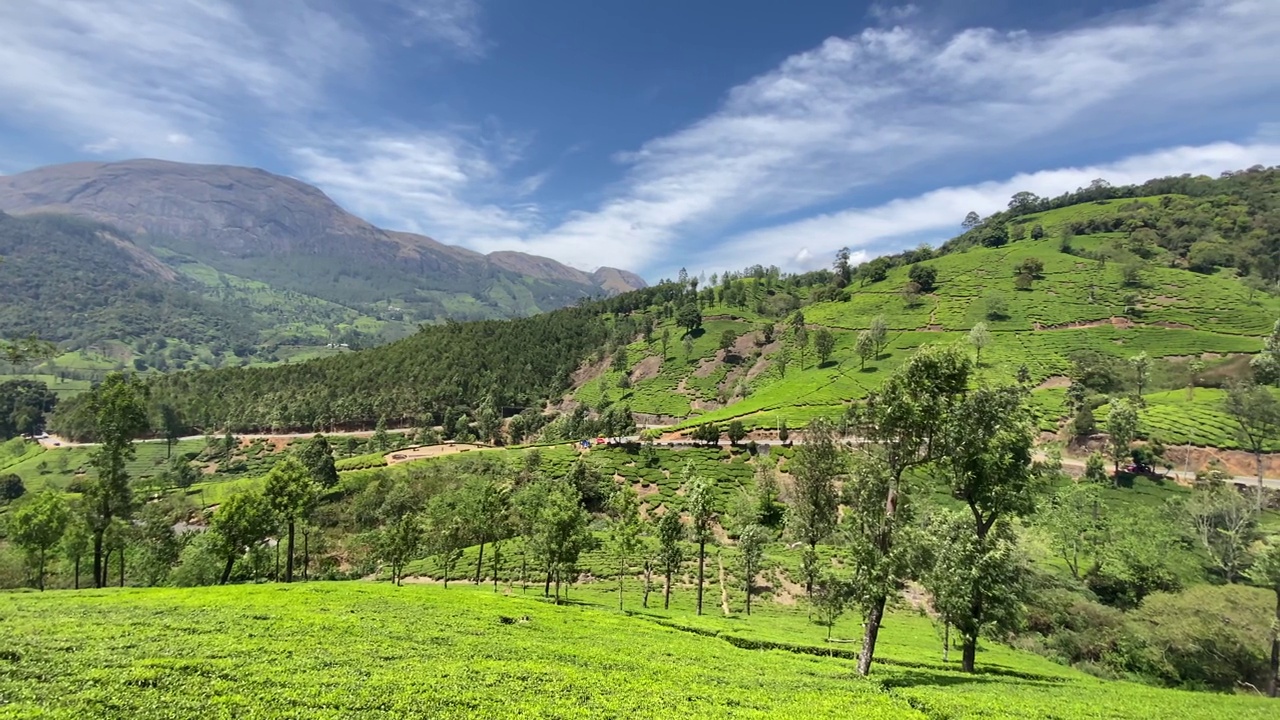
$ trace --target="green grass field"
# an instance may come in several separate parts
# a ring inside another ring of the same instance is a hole
[[[846,654],[855,646],[822,642],[826,630],[806,621],[803,609],[768,611],[751,617],[693,616],[684,604],[670,611],[639,611],[638,596],[630,596],[631,616],[604,608],[613,598],[603,582],[571,592],[571,604],[559,607],[514,587],[510,596],[477,588],[349,582],[186,589],[119,590],[0,594],[0,718],[412,718],[664,718],[668,717],[995,718],[1274,718],[1274,704],[1263,699],[1189,693],[1100,681],[1033,656],[998,647],[985,648],[978,661],[985,671],[967,677],[940,661],[940,644],[929,621],[906,611],[891,615],[882,633],[882,662],[866,680],[856,676],[852,659],[811,654]],[[846,617],[833,631],[838,639],[857,635],[856,618]]]

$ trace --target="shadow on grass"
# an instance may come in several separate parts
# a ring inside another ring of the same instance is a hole
[[[912,667],[904,670],[892,669],[890,674],[879,678],[880,684],[887,689],[921,687],[926,686],[945,687],[969,684],[990,684],[995,683],[1006,684],[1013,680],[1023,684],[1043,686],[1051,686],[1065,684],[1065,679],[995,667],[978,667],[974,673],[964,673],[958,669],[952,670],[937,670],[926,667]],[[890,661],[885,661],[889,665],[897,664]]]

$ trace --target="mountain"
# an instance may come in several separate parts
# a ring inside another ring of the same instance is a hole
[[[487,256],[443,244],[426,236],[383,230],[343,210],[320,190],[301,181],[246,167],[185,164],[152,159],[107,163],[76,163],[46,167],[0,178],[0,209],[11,214],[58,213],[88,218],[116,227],[171,264],[193,261],[225,273],[369,312],[389,306],[400,308],[398,320],[410,322],[511,317],[553,309],[593,295],[622,292],[645,286],[638,276],[604,267],[602,275],[588,274],[548,259],[506,252]]]

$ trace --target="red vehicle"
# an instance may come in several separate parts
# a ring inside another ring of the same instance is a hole
[[[605,444],[605,438],[603,437],[598,437],[594,440],[596,445],[601,445]]]

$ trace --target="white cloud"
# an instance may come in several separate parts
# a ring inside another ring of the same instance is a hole
[[[252,112],[296,112],[318,99],[323,82],[333,72],[359,62],[364,41],[346,31],[336,17],[314,9],[305,0],[277,0],[271,3],[245,3],[228,0],[25,0],[0,4],[0,115],[17,125],[46,128],[72,143],[77,139],[91,149],[183,159],[223,158],[232,154],[222,137],[228,123]]]
[[[1087,167],[1073,167],[1022,174],[1007,179],[968,186],[941,188],[915,197],[898,199],[873,207],[852,209],[758,230],[736,236],[711,253],[704,253],[689,260],[689,267],[725,267],[724,258],[751,258],[750,263],[775,264],[789,270],[806,270],[828,265],[839,247],[872,248],[878,252],[863,251],[862,257],[904,248],[925,233],[931,233],[935,244],[960,233],[960,222],[970,210],[984,216],[1006,208],[1012,194],[1026,190],[1047,198],[1087,186],[1093,179],[1103,178],[1115,185],[1139,184],[1153,178],[1186,174],[1216,176],[1226,170],[1242,169],[1256,164],[1280,165],[1280,143],[1239,145],[1230,142],[1211,145],[1173,148],[1126,158],[1117,162]]]
[[[404,42],[411,44],[421,40],[450,47],[460,56],[474,58],[482,56],[487,48],[480,29],[481,8],[477,0],[381,0],[397,9],[404,15],[408,22],[401,25],[401,36]]]
[[[1280,36],[1280,4],[1270,0],[1172,0],[1101,24],[1050,34],[971,29],[943,38],[907,28],[869,29],[850,38],[831,38],[813,50],[790,57],[780,67],[731,90],[719,111],[676,133],[653,140],[619,159],[629,167],[621,189],[594,211],[574,214],[549,232],[496,244],[582,262],[652,267],[733,225],[750,225],[848,197],[857,190],[909,174],[917,176],[939,163],[980,162],[982,157],[1030,146],[1084,142],[1094,133],[1121,136],[1144,133],[1147,124],[1177,113],[1227,112],[1239,99],[1263,97],[1280,88],[1280,63],[1274,62],[1275,38]]]
[[[372,134],[327,144],[321,139],[293,150],[299,176],[322,187],[347,208],[361,214],[389,221],[396,228],[432,235],[446,242],[470,244],[519,235],[533,230],[536,224],[536,206],[505,208],[485,202],[486,196],[514,194],[501,183],[504,165],[513,159],[510,144],[504,141],[467,140],[462,131],[398,135]]]

